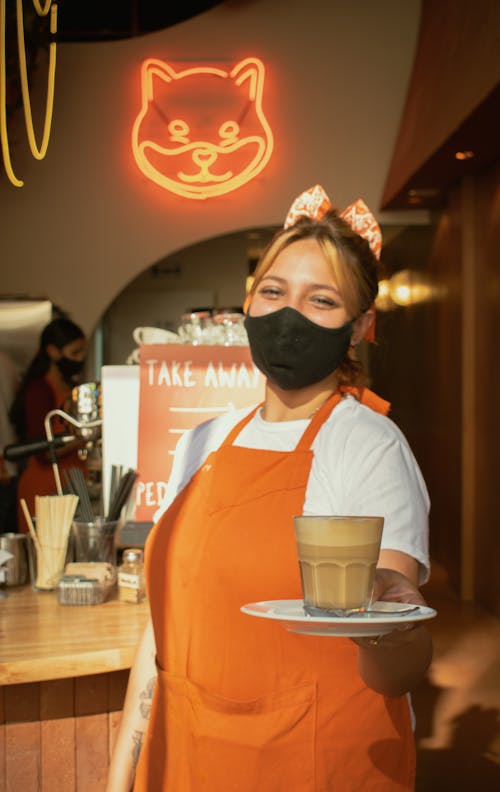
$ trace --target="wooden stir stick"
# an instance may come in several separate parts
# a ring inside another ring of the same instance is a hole
[[[22,497],[20,500],[21,505],[28,527],[29,531],[37,549],[40,553],[41,549],[37,534],[26,502]]]

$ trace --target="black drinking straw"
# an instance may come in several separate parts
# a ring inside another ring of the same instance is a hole
[[[82,521],[87,522],[93,522],[94,516],[91,502],[86,482],[82,471],[78,468],[70,468],[68,472],[71,484],[75,494],[79,497],[79,503],[80,507],[79,512]]]
[[[125,474],[121,476],[110,504],[108,515],[106,517],[106,521],[112,522],[118,520],[123,507],[127,501],[129,497],[138,474],[134,469],[129,469]]]

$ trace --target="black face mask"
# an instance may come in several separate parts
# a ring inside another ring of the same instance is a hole
[[[339,328],[326,328],[313,322],[291,307],[285,307],[272,313],[256,317],[246,316],[244,322],[254,363],[269,380],[283,390],[291,390],[303,388],[321,381],[334,372],[344,359],[348,350],[353,331],[352,322],[348,322]]]
[[[63,355],[56,363],[63,378],[68,384],[73,385],[83,370],[85,363],[84,361],[80,361],[74,360]]]

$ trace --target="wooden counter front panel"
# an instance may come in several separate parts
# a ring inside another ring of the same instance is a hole
[[[132,605],[120,602],[115,595],[99,606],[63,606],[58,604],[55,593],[37,593],[29,587],[8,590],[0,603],[0,753],[0,792],[102,792],[105,788],[110,756],[120,719],[130,667],[136,646],[148,616],[148,604]]]
[[[0,691],[0,792],[99,792],[105,788],[110,757],[120,720],[128,677],[128,669],[116,672],[40,682],[4,686]]]

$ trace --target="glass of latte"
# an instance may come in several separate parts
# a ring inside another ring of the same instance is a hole
[[[305,610],[308,614],[314,616],[329,614],[335,616],[342,616],[369,607],[371,600],[376,566],[379,554],[384,518],[379,516],[295,516],[294,523]]]

